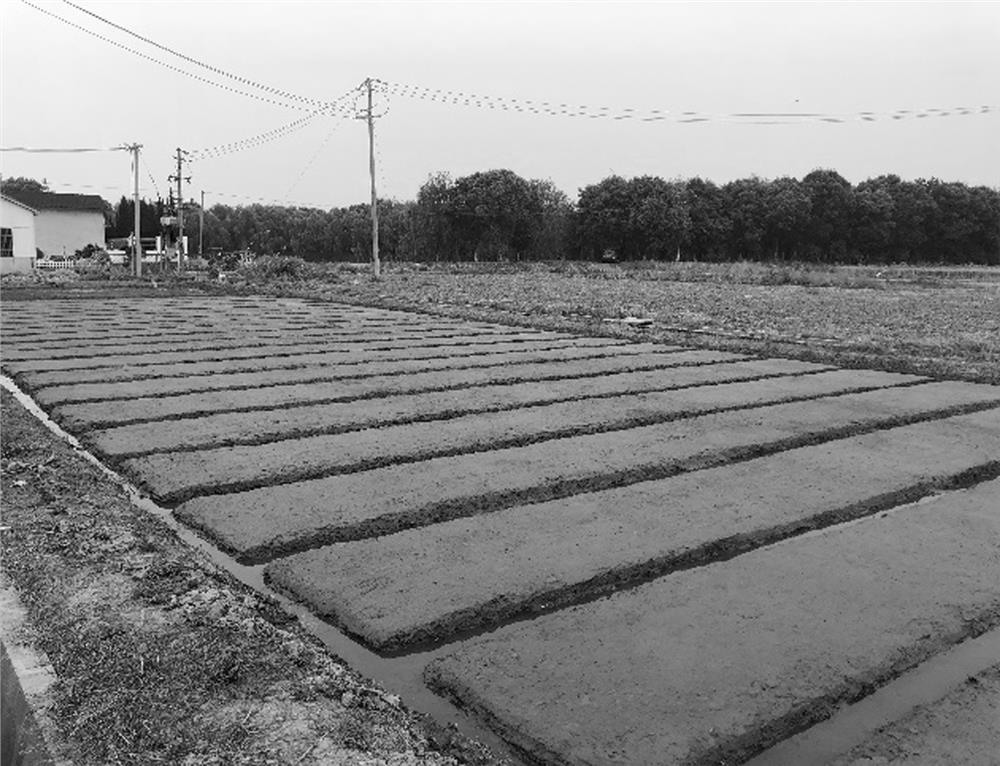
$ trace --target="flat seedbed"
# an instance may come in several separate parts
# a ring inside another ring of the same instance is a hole
[[[843,757],[836,760],[831,766],[872,766],[877,763],[886,766],[927,766],[931,764],[947,765],[960,763],[964,766],[994,766],[997,762],[996,737],[1000,713],[1000,663],[987,671],[971,676],[960,686],[938,701],[921,707],[902,720],[881,731]]]
[[[1000,621],[1000,513],[997,508],[1000,480],[810,537],[798,538],[713,566],[676,574],[604,601],[541,617],[532,623],[502,629],[486,638],[474,640],[429,666],[428,681],[480,712],[527,752],[561,763],[735,763],[753,751],[824,715],[843,699],[852,699],[938,651]]]
[[[935,652],[1000,623],[1000,502],[1000,386],[896,371],[842,368],[831,355],[807,359],[752,354],[750,347],[704,348],[525,326],[286,297],[226,296],[113,297],[98,301],[74,297],[3,302],[3,371],[96,454],[239,563],[263,566],[266,582],[379,653],[413,653],[431,683],[536,761],[549,764],[737,762],[876,687]]]

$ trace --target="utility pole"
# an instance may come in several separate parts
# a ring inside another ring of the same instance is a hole
[[[132,152],[133,158],[134,194],[133,198],[134,206],[133,257],[133,272],[136,277],[141,277],[142,273],[141,219],[141,205],[139,193],[139,180],[140,144],[134,143],[126,147]]]
[[[185,253],[184,245],[183,210],[183,200],[182,181],[186,180],[189,184],[191,179],[190,176],[186,177],[182,176],[182,165],[184,161],[184,157],[187,153],[178,147],[176,150],[176,157],[177,169],[176,176],[170,176],[168,180],[177,182],[177,209],[178,231],[177,251],[178,253],[178,273],[182,272]]]
[[[375,165],[374,142],[373,86],[372,78],[368,77],[364,83],[367,90],[367,107],[366,114],[369,136],[369,161],[371,185],[372,252],[372,258],[373,274],[376,279],[380,278],[381,272],[378,237],[378,218]]]
[[[204,221],[204,197],[205,193],[202,189],[199,211],[199,242],[198,253],[199,257],[203,257],[203,243]]]

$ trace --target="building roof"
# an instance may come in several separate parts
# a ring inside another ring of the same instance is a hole
[[[104,212],[104,200],[98,195],[64,193],[42,192],[22,190],[8,192],[3,196],[14,200],[37,211],[48,210]]]
[[[37,215],[37,210],[18,200],[8,196],[4,194],[0,194],[0,199],[29,211],[34,215]]]

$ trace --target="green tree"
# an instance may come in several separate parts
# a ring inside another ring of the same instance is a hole
[[[850,183],[835,171],[827,169],[817,169],[806,175],[801,182],[808,195],[810,204],[809,218],[805,231],[805,254],[808,259],[835,262],[847,260],[851,255],[851,233],[853,226],[852,216],[854,211],[853,189]]]
[[[32,178],[17,176],[19,177],[5,178],[0,181],[0,192],[12,198],[17,198],[17,193],[24,191],[31,193],[44,192],[50,191],[49,187],[45,181],[40,182]]]

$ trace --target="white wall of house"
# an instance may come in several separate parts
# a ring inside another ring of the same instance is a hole
[[[104,215],[99,211],[40,210],[36,222],[36,245],[46,256],[50,257],[55,255],[72,257],[76,251],[91,243],[103,247],[105,242]]]
[[[10,201],[5,198],[0,198],[0,228],[11,229],[13,240],[13,257],[0,257],[0,273],[32,271],[36,252],[36,216],[34,212],[23,206]]]

